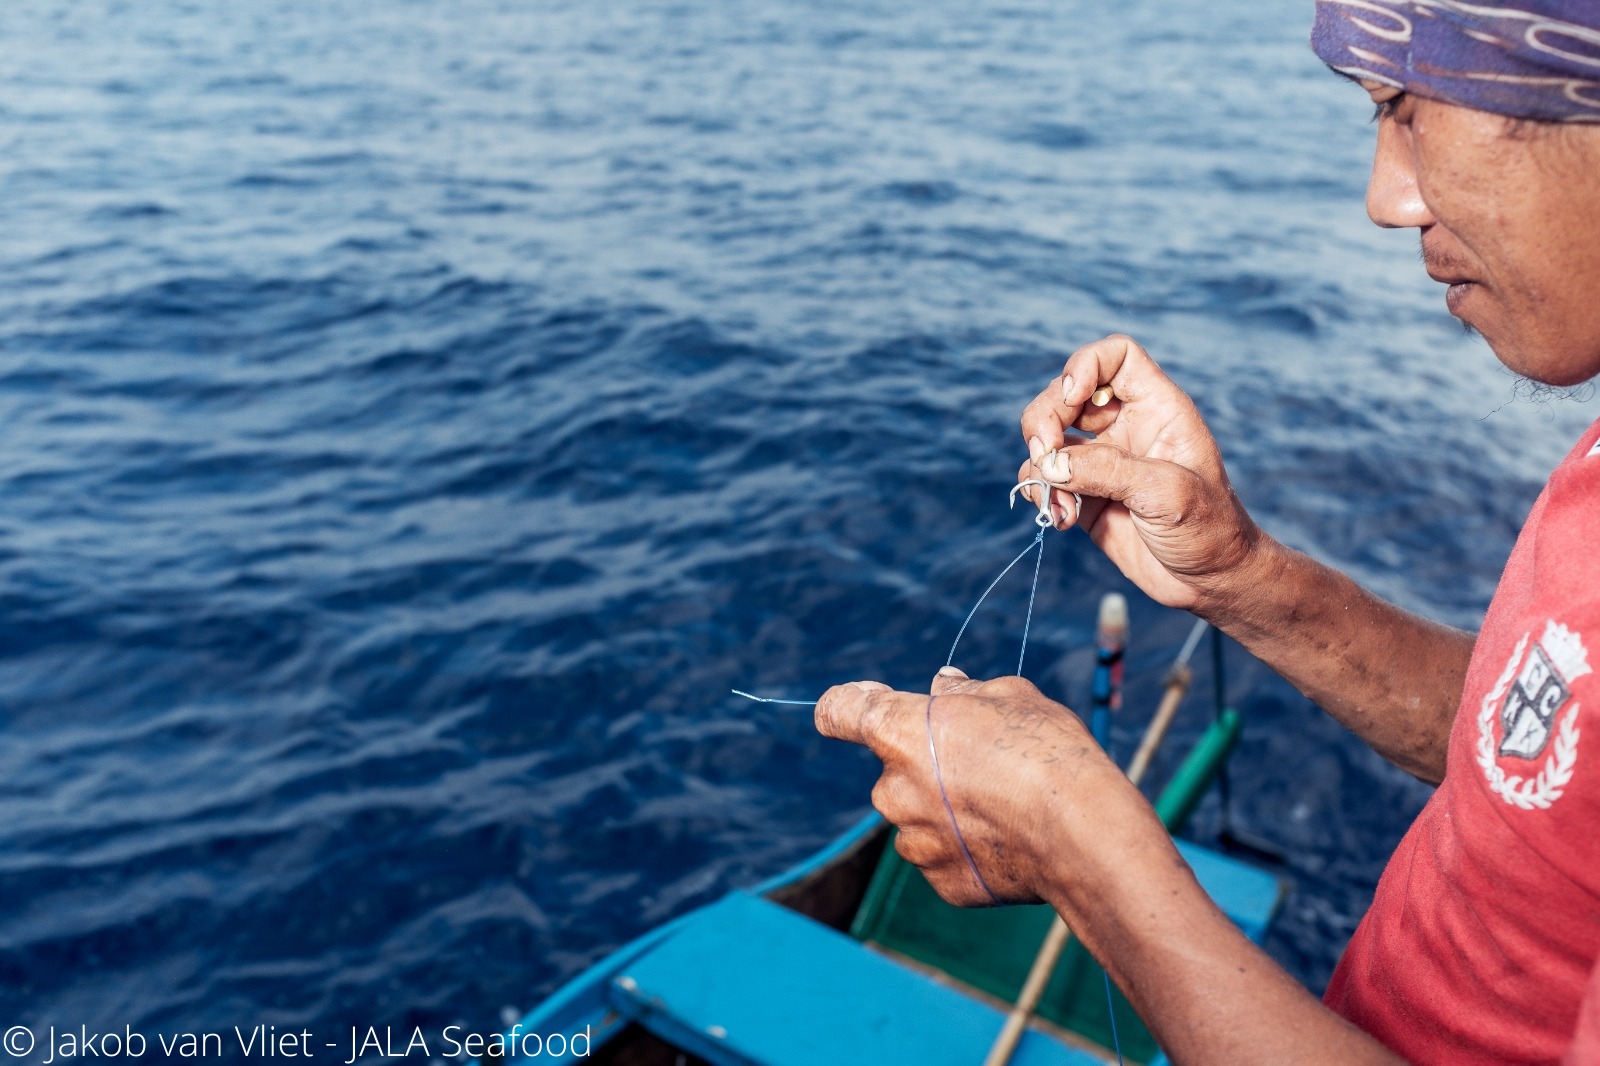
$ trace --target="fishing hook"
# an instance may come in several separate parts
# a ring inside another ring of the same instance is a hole
[[[1027,479],[1014,486],[1009,492],[1009,503],[1013,510],[1018,493],[1026,487],[1031,485],[1040,487],[1040,495],[1038,503],[1038,513],[1034,521],[1041,529],[1053,527],[1054,522],[1049,503],[1052,486],[1047,482],[1041,479]]]
[[[1035,478],[1022,481],[1012,488],[1009,495],[1010,506],[1014,509],[1015,501],[1018,493],[1027,486],[1039,486],[1040,490],[1039,510],[1034,522],[1042,529],[1052,527],[1054,523],[1049,501],[1051,491],[1062,486],[1056,486],[1042,479]],[[1082,505],[1081,495],[1073,491],[1073,497],[1080,512]]]

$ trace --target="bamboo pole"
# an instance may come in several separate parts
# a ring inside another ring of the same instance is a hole
[[[1006,1066],[1012,1057],[1037,1008],[1040,999],[1071,937],[1070,930],[1057,914],[1042,943],[1016,1001],[984,1062],[984,1066]],[[1167,677],[1166,687],[1157,709],[1145,731],[1127,772],[1130,781],[1137,786],[1147,771],[1153,755],[1165,737],[1192,679],[1188,661],[1208,623],[1198,619]]]
[[[1186,664],[1172,668],[1161,701],[1128,767],[1127,776],[1136,785],[1141,782],[1157,749],[1164,739],[1192,679],[1192,673]]]

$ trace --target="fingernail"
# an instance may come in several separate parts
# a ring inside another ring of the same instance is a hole
[[[1065,494],[1058,493],[1058,501],[1054,506],[1056,514],[1056,528],[1061,529],[1067,529],[1077,519],[1078,509],[1076,505],[1077,494],[1070,494],[1073,498],[1075,504],[1069,504],[1065,498]]]
[[[1073,378],[1069,375],[1063,374],[1062,387],[1061,391],[1063,400],[1070,401],[1071,394],[1074,386]]]
[[[1070,465],[1066,453],[1059,451],[1055,451],[1045,456],[1039,463],[1039,469],[1045,479],[1054,483],[1065,483],[1070,481],[1071,477]]]
[[[950,665],[945,665],[938,670],[939,676],[965,679],[967,677],[962,670]]]
[[[1030,438],[1028,444],[1031,458],[1037,460],[1043,455],[1046,449],[1042,440],[1036,436]]]

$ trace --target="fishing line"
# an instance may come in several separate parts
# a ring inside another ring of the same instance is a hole
[[[1017,676],[1021,675],[1026,653],[1042,564],[1045,531],[1052,525],[1049,513],[1043,504],[1035,521],[1038,528],[1035,537],[991,581],[966,615],[951,646],[945,665],[951,666],[960,643],[978,610],[1004,577],[1031,552],[1037,552],[1030,590],[1017,667]],[[936,695],[930,692],[925,711],[925,721],[931,764],[936,784],[954,836],[972,875],[992,905],[999,906],[1002,902],[989,886],[979,869],[961,830],[943,778],[934,736],[932,713]],[[731,689],[734,694],[760,703],[800,706],[815,706],[817,701],[798,700],[763,697],[738,689]]]
[[[1050,486],[1034,481],[1041,488],[1040,509],[1035,521],[1038,528],[1034,539],[1009,562],[989,584],[966,615],[951,646],[945,665],[952,666],[959,645],[978,610],[1004,577],[1032,551],[1036,554],[1016,672],[1021,677],[1030,633],[1043,557],[1045,532],[1053,525],[1048,503]],[[970,871],[992,906],[1004,905],[982,875],[961,831],[942,776],[933,729],[933,706],[937,696],[930,692],[925,711],[925,723],[931,762],[936,784],[954,836]],[[1109,977],[1102,967],[1112,1039],[1119,1066],[1123,1063]],[[817,701],[782,699],[758,696],[742,690],[732,689],[733,694],[759,703],[804,706],[815,706]],[[1014,502],[1017,489],[1013,489],[1012,498]]]
[[[810,706],[815,706],[817,701],[810,701],[761,697],[736,689],[731,689],[733,693],[750,700],[762,703]]]
[[[1104,980],[1109,1020],[1114,1047],[1117,1057],[1118,1066],[1124,1066],[1118,1033],[1111,983],[1106,972],[1102,967],[1102,975]]]
[[[989,886],[980,871],[959,827],[957,819],[943,780],[934,738],[932,715],[936,695],[930,691],[925,712],[925,721],[931,761],[936,783],[954,835],[971,873],[988,898],[991,905],[1000,906],[1002,902]],[[1036,549],[1038,553],[1029,598],[1027,616],[1018,663],[1019,677],[1024,658],[1042,560],[1045,527],[1041,525],[1033,541],[1006,566],[979,598],[969,613],[952,645],[946,665],[951,665],[961,638],[976,611],[1002,578],[1030,552]]]
[[[968,613],[957,634],[947,657],[946,666],[952,665],[956,650],[973,617],[989,595],[1003,578],[1030,552],[1038,548],[1041,562],[1044,528],[1041,527],[1033,541],[1005,566],[980,596]],[[1022,657],[1025,653],[1033,605],[1033,597],[1037,587],[1039,568],[1036,562],[1033,589],[1030,593],[1028,612],[1028,623],[1025,627],[1022,642],[1022,652],[1019,656],[1018,675],[1021,674]]]
[[[1031,551],[1038,549],[1016,673],[1021,676],[1029,636],[1043,553],[1044,534],[1053,524],[1047,504],[1050,487],[1040,480],[1022,482],[1012,490],[1013,504],[1018,489],[1030,484],[1041,486],[1041,501],[1039,513],[1035,520],[1038,530],[1034,539],[1008,563],[990,583],[966,615],[951,646],[945,665],[951,667],[958,646],[977,611],[1001,580]],[[755,702],[784,705],[815,706],[817,701],[763,697],[738,689],[730,689],[733,694]]]

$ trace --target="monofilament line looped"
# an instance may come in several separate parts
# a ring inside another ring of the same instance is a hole
[[[961,832],[943,780],[934,739],[932,720],[932,708],[937,695],[930,693],[927,703],[925,716],[932,769],[942,802],[951,825],[953,834],[972,874],[992,905],[999,906],[1003,903],[991,889],[983,877]]]
[[[1032,542],[1010,562],[990,584],[967,615],[952,645],[946,665],[951,666],[960,641],[978,608],[1006,574],[1031,551],[1038,551],[1029,599],[1017,670],[1019,676],[1024,662],[1042,560],[1045,528],[1041,527]],[[955,838],[972,874],[993,905],[1001,905],[1000,901],[984,879],[966,842],[962,833],[942,777],[933,730],[932,713],[935,696],[931,693],[926,707],[925,720],[932,768],[937,786]]]
[[[986,589],[973,606],[964,620],[952,645],[945,666],[952,665],[956,649],[977,610],[1006,574],[1031,551],[1037,547],[1042,549],[1044,530],[1040,529],[1034,540],[1006,565]],[[1037,582],[1037,568],[1036,566],[1035,587]],[[1023,642],[1025,652],[1026,635]],[[1031,598],[1030,600],[1030,621],[1031,617]]]
[[[1039,553],[1035,567],[1016,674],[1021,674],[1026,651],[1041,565],[1045,530],[1041,527],[1036,536],[991,582],[966,616],[952,644],[945,665],[952,666],[955,653],[961,640],[977,610],[1007,573],[1031,551],[1037,548]],[[732,693],[750,700],[763,703],[802,706],[816,706],[816,701],[770,698],[758,696],[742,690],[732,689]]]
[[[1035,567],[1019,654],[1018,664],[1016,674],[1021,677],[1031,624],[1031,620],[1036,596],[1044,546],[1044,531],[1042,527],[1035,539],[1038,549]]]

